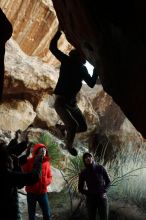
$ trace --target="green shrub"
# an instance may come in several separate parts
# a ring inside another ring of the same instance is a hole
[[[124,200],[128,202],[130,202],[142,207],[143,205],[143,201],[145,200],[146,196],[144,184],[146,181],[146,163],[145,165],[146,158],[144,150],[140,149],[136,151],[133,151],[133,149],[129,147],[126,151],[123,147],[123,150],[119,151],[114,161],[111,162],[106,165],[106,169],[109,171],[112,181],[111,188],[110,186],[109,193],[109,197],[114,200],[118,199],[119,200]]]
[[[64,161],[64,157],[58,145],[47,133],[43,133],[43,135],[42,133],[38,139],[33,141],[34,145],[36,143],[41,143],[45,145],[48,149],[48,152],[51,159],[51,163],[54,167],[58,168],[62,168],[62,161]]]
[[[66,169],[66,180],[69,185],[74,192],[77,192],[78,190],[78,180],[79,174],[84,167],[83,160],[82,161],[82,156],[78,156],[74,158],[72,158],[71,157],[70,162],[67,168]]]

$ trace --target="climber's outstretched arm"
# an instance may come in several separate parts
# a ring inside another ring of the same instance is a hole
[[[65,59],[66,59],[67,55],[66,55],[61,51],[58,49],[57,44],[58,41],[62,33],[60,33],[62,32],[58,30],[51,41],[50,46],[49,48],[53,55],[61,62]]]

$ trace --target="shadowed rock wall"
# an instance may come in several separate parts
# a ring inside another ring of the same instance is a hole
[[[111,1],[101,1],[63,0],[53,0],[54,6],[56,10],[59,21],[62,28],[65,31],[68,41],[84,53],[89,61],[94,65],[96,65],[99,70],[100,79],[105,91],[112,96],[114,100],[121,108],[126,115],[137,129],[137,130],[141,132],[144,137],[146,137],[146,94],[145,90],[146,78],[146,61],[145,63],[146,55],[146,14],[145,16],[146,5],[145,1],[128,1],[124,0],[118,1],[113,0]]]

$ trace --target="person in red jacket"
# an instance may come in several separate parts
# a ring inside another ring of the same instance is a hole
[[[44,153],[44,157],[42,165],[42,174],[39,181],[33,185],[29,186],[26,186],[25,189],[27,193],[27,200],[28,210],[29,220],[35,220],[35,216],[36,204],[38,202],[43,214],[43,219],[46,220],[50,220],[50,208],[47,191],[47,186],[52,182],[52,178],[51,167],[49,162],[49,158],[47,149],[45,145],[40,143],[38,143],[34,145],[32,149],[32,157],[29,157],[24,165],[22,165],[22,169],[24,172],[28,172],[31,171],[33,166],[34,160],[37,154],[41,151],[45,152]]]

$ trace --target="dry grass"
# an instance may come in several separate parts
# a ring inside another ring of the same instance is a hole
[[[112,180],[112,183],[108,193],[110,198],[113,200],[122,200],[135,204],[139,207],[143,207],[146,199],[146,190],[145,186],[146,182],[146,153],[145,151],[141,149],[137,150],[137,152],[133,152],[133,151],[132,147],[129,147],[126,151],[124,147],[123,146],[123,150],[118,153],[115,160],[110,163],[106,164],[106,169],[108,170]]]

